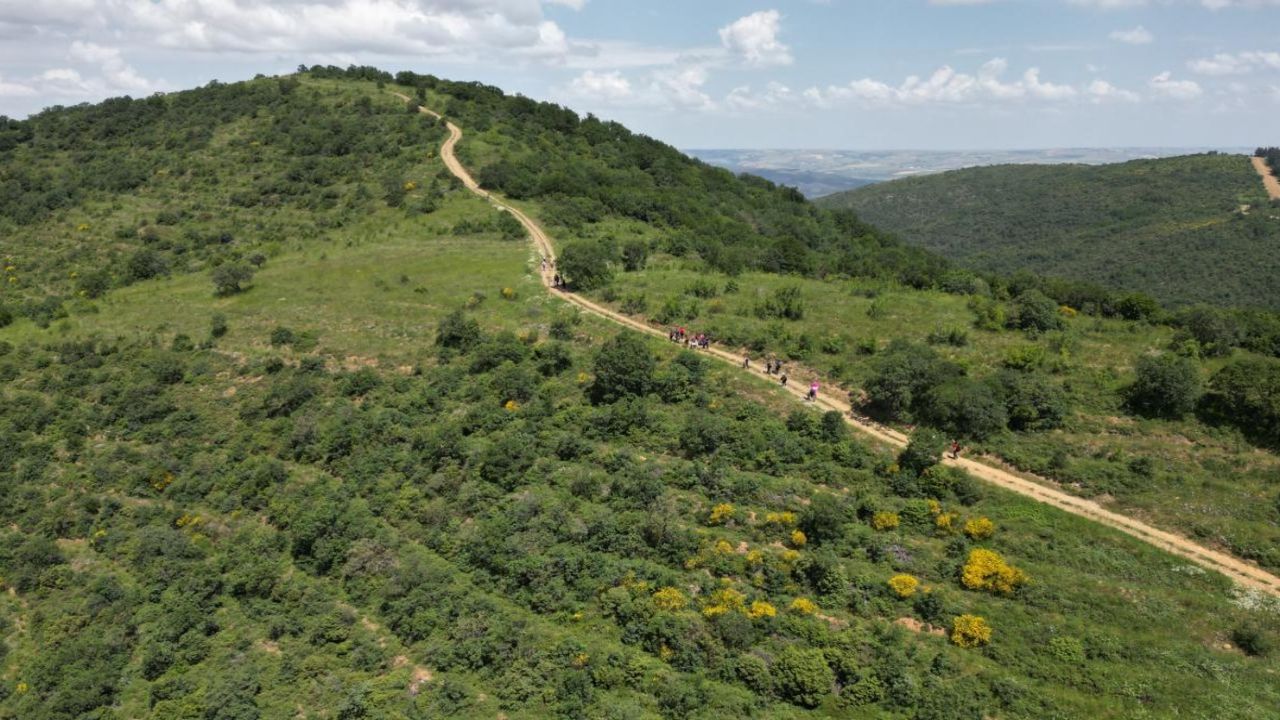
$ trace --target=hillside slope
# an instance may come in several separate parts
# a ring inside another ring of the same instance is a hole
[[[580,316],[540,287],[538,259],[507,217],[451,180],[439,159],[444,130],[389,95],[420,93],[455,119],[490,123],[458,144],[480,169],[528,167],[540,148],[553,147],[553,168],[595,172],[590,193],[517,200],[517,210],[571,220],[573,207],[596,213],[571,232],[579,243],[656,239],[715,223],[712,205],[752,230],[737,256],[763,268],[783,256],[816,265],[838,247],[876,283],[916,277],[912,254],[766,185],[713,171],[615,127],[590,148],[542,122],[578,124],[561,110],[466,84],[396,82],[376,70],[321,71],[159,99],[203,104],[202,120],[160,112],[134,128],[157,137],[228,137],[223,164],[197,138],[190,174],[158,147],[139,151],[127,126],[106,146],[83,138],[74,144],[109,167],[133,155],[157,168],[131,189],[84,192],[8,225],[16,316],[0,338],[0,716],[3,720],[345,718],[811,718],[1262,717],[1280,702],[1270,651],[1280,633],[1280,606],[1133,538],[974,481],[923,450],[900,457],[846,433],[840,415],[797,406],[775,386],[714,365],[699,355]],[[252,181],[299,182],[296,131],[343,159],[301,192],[232,194]],[[75,160],[46,150],[40,124],[4,168],[63,174]],[[691,197],[682,214],[638,218],[680,191]],[[211,282],[227,266],[258,270],[237,287]],[[740,275],[748,296],[780,276],[758,272]],[[51,127],[97,107],[52,111],[39,121]],[[78,284],[97,265],[108,269],[103,286]],[[663,262],[706,263],[693,252]],[[66,251],[40,256],[48,238]]]
[[[1184,305],[1195,303],[1280,308],[1280,228],[1280,214],[1270,207],[1260,180],[1244,156],[1207,154],[1100,166],[1003,166],[974,168],[875,185],[819,199],[818,205],[854,209],[867,221],[894,232],[908,242],[940,253],[958,264],[984,272],[1008,273],[1025,270],[1147,293],[1169,304]]]

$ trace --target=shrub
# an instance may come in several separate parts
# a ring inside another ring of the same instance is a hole
[[[981,540],[988,539],[994,535],[995,529],[995,525],[989,518],[983,517],[968,520],[964,525],[963,530],[965,535],[974,540]]]
[[[801,615],[812,615],[817,612],[818,606],[812,601],[806,598],[795,598],[788,606],[789,611]]]
[[[802,529],[794,529],[789,536],[789,540],[792,547],[799,548],[803,547],[807,542],[807,537]]]
[[[1240,650],[1251,656],[1260,657],[1269,655],[1274,650],[1274,644],[1261,628],[1254,624],[1248,623],[1237,627],[1231,633],[1232,640]]]
[[[1008,422],[1006,406],[1001,387],[992,382],[960,377],[948,381],[929,390],[921,399],[917,412],[919,419],[956,436],[985,439],[1005,429]]]
[[[971,551],[961,573],[961,582],[967,589],[984,590],[1003,595],[1010,595],[1027,582],[1028,578],[1022,571],[1008,564],[997,552],[980,548]]]
[[[1216,373],[1211,380],[1206,405],[1213,419],[1234,424],[1251,436],[1271,445],[1280,445],[1280,361],[1269,359],[1241,359],[1228,364]]]
[[[609,253],[600,243],[592,241],[578,241],[565,246],[561,252],[556,265],[568,284],[576,290],[591,290],[608,284],[613,278],[613,270]]]
[[[1042,375],[1032,372],[1002,372],[997,378],[1002,387],[1009,427],[1019,431],[1043,431],[1061,427],[1071,410],[1070,400],[1060,387]]]
[[[798,320],[802,319],[804,315],[804,303],[801,291],[798,286],[786,286],[775,290],[770,296],[758,302],[754,309],[756,316],[762,319],[775,319]]]
[[[436,346],[464,351],[477,345],[482,339],[481,331],[477,321],[465,315],[462,310],[456,310],[442,319],[437,329],[436,340]]]
[[[922,428],[913,433],[907,447],[899,454],[897,462],[901,471],[915,477],[921,476],[928,470],[941,462],[945,441],[940,434],[930,428]]]
[[[961,374],[961,368],[940,357],[932,348],[902,340],[894,340],[886,350],[880,354],[873,365],[873,374],[864,385],[870,410],[887,418],[910,421],[926,396],[932,389]]]
[[[905,599],[915,594],[919,585],[919,580],[914,576],[907,574],[899,574],[890,578],[887,584],[897,597]]]
[[[242,285],[252,280],[254,273],[253,269],[240,263],[226,263],[215,268],[211,273],[211,278],[217,295],[222,296],[232,295],[242,291]]]
[[[886,511],[879,511],[873,514],[871,521],[872,528],[878,531],[883,531],[892,530],[898,528],[900,524],[900,518],[897,513]]]
[[[654,593],[652,597],[654,606],[660,610],[671,612],[676,612],[684,609],[687,605],[688,601],[684,594],[676,588],[667,586],[660,589]]]
[[[296,341],[295,333],[290,328],[282,326],[278,326],[272,330],[270,337],[270,344],[277,347],[287,345],[293,345]]]
[[[964,614],[954,618],[950,638],[953,643],[960,647],[971,648],[988,644],[992,636],[992,629],[985,619],[977,615]]]
[[[1043,293],[1034,289],[1024,291],[1014,299],[1011,312],[1006,322],[1007,327],[1025,330],[1032,333],[1040,333],[1063,328],[1064,322],[1057,303]]]
[[[768,602],[760,600],[756,600],[751,603],[746,612],[748,617],[754,619],[761,619],[772,618],[776,616],[777,612],[776,608]]]
[[[1178,419],[1194,410],[1202,392],[1202,383],[1198,364],[1189,358],[1167,353],[1155,356],[1147,355],[1139,358],[1136,367],[1136,380],[1126,391],[1128,403],[1133,410],[1147,416]]]
[[[597,356],[594,365],[595,378],[590,389],[593,402],[613,402],[623,397],[644,395],[653,389],[656,361],[645,340],[633,331],[623,331],[606,343]]]
[[[773,675],[777,689],[784,700],[803,707],[816,708],[832,688],[835,678],[821,650],[797,647],[793,645],[785,648],[779,653],[773,667]]]
[[[211,316],[210,325],[210,335],[214,338],[221,338],[229,331],[227,316],[221,313],[216,313]]]
[[[715,525],[726,524],[733,519],[736,511],[734,505],[727,503],[721,503],[714,506],[711,511],[708,520],[709,524]]]
[[[622,260],[624,271],[632,272],[643,270],[649,254],[649,246],[645,241],[637,239],[632,239],[623,244],[622,249]]]

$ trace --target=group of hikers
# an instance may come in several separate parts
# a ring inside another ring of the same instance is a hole
[[[672,327],[668,334],[669,340],[678,344],[683,344],[686,349],[708,349],[710,344],[710,340],[708,335],[704,333],[692,334],[686,331],[685,327]]]

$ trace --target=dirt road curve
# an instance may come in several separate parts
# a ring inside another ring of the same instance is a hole
[[[1273,174],[1263,158],[1256,157],[1251,158],[1252,164],[1261,177],[1270,199],[1275,200],[1280,198],[1280,180]]]
[[[1227,576],[1243,586],[1255,588],[1280,597],[1280,578],[1233,556],[1203,547],[1187,539],[1106,509],[1093,502],[1053,488],[1048,480],[1035,481],[981,462],[965,458],[954,460],[948,458],[943,461],[948,465],[956,466],[985,481],[1076,515],[1087,518],[1119,530],[1161,549]],[[441,156],[446,166],[467,188],[518,219],[529,232],[539,252],[550,260],[556,256],[550,239],[540,226],[521,211],[482,189],[456,157],[454,149],[463,132],[453,123],[447,122],[449,136],[442,145]],[[853,428],[890,446],[903,447],[909,442],[906,435],[854,414],[849,404],[835,397],[821,395],[815,404],[820,408],[839,411]],[[665,338],[666,331],[632,319],[570,292],[553,288],[553,271],[549,269],[540,273],[544,285],[562,299],[598,316],[640,332]],[[706,353],[741,368],[742,356],[712,346]],[[797,380],[786,388],[789,392],[806,402],[808,383]],[[746,371],[776,382],[757,365]],[[421,107],[420,112],[438,118],[438,114]],[[396,94],[408,103],[410,98]]]

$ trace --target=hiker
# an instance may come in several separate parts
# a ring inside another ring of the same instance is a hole
[[[548,262],[546,257],[542,255],[541,262],[541,266],[542,272],[546,272],[548,268]]]
[[[960,453],[962,449],[960,443],[956,440],[953,439],[950,446],[950,454],[953,459],[958,459]]]
[[[562,276],[558,273],[555,273],[553,281],[553,288],[561,288],[563,284]]]
[[[816,401],[819,388],[819,385],[817,381],[814,381],[810,383],[807,399],[810,401]]]
[[[788,377],[784,372],[780,378],[781,386],[785,388],[788,382]]]
[[[743,369],[750,369],[750,359],[749,355],[745,355],[743,361]]]

